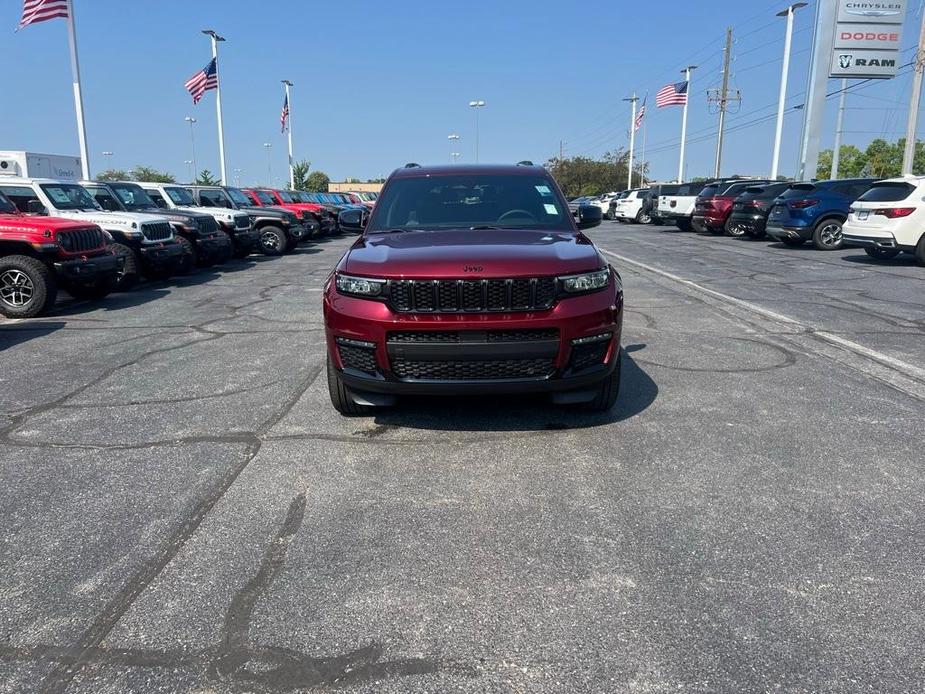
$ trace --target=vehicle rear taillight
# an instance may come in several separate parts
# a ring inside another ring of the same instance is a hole
[[[905,207],[901,208],[886,208],[874,210],[872,214],[881,215],[891,219],[905,217],[910,215],[917,209],[913,207]]]
[[[756,209],[765,209],[768,204],[761,201],[756,200],[746,201],[745,206]]]
[[[803,209],[811,207],[816,205],[819,201],[815,199],[805,199],[801,200],[795,200],[788,203],[788,206],[792,209]]]

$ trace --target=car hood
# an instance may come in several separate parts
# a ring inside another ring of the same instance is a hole
[[[153,213],[117,212],[90,210],[60,210],[55,213],[73,219],[77,219],[96,224],[104,228],[110,228],[133,229],[145,223],[164,222],[169,222],[163,215]]]
[[[239,210],[251,216],[279,219],[285,219],[292,213],[280,207],[266,206],[239,206]]]
[[[453,278],[520,277],[562,275],[598,269],[606,264],[588,237],[578,233],[528,230],[454,230],[450,231],[413,231],[398,233],[373,233],[361,236],[345,256],[339,268],[345,272],[366,276],[390,278]]]
[[[41,232],[46,230],[65,231],[84,229],[95,226],[92,222],[88,221],[83,222],[71,219],[43,216],[34,216],[22,214],[0,214],[0,231],[32,231]]]

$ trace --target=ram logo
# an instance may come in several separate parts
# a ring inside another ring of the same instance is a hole
[[[848,69],[851,67],[852,55],[848,54],[839,55],[839,65],[841,69]]]

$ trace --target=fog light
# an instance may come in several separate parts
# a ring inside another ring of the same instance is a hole
[[[571,345],[575,346],[607,341],[611,338],[612,334],[608,332],[592,336],[573,339],[571,341]]]
[[[337,343],[345,346],[356,347],[368,349],[374,349],[376,345],[374,342],[364,341],[341,337],[337,337],[336,340]]]

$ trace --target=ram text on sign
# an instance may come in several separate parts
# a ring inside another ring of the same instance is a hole
[[[833,58],[829,76],[837,78],[890,78],[895,76],[901,58],[897,51],[868,50],[863,49],[855,50],[845,50],[835,49],[833,53]]]

